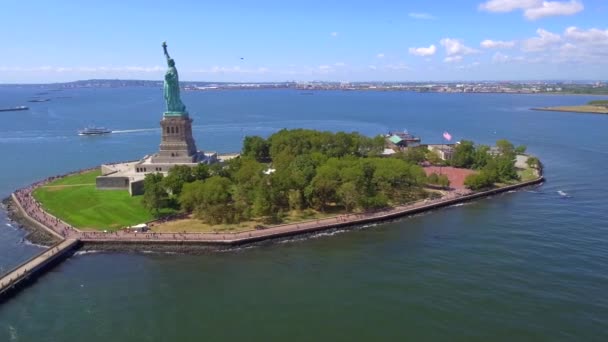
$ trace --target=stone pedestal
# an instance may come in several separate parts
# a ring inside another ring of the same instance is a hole
[[[187,113],[165,113],[160,123],[162,132],[161,137],[160,152],[152,157],[152,163],[191,163],[196,162],[197,156],[197,149],[192,134],[192,120]]]

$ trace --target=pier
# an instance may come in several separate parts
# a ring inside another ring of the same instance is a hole
[[[46,250],[36,255],[27,261],[17,266],[0,278],[0,301],[8,298],[13,291],[19,289],[28,282],[33,280],[58,262],[70,255],[78,246],[80,241],[76,239],[66,239],[52,246]]]

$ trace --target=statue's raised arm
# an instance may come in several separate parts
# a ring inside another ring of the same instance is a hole
[[[170,57],[167,50],[167,45],[165,40],[162,44],[163,50],[165,55],[167,59],[167,61],[170,60]]]

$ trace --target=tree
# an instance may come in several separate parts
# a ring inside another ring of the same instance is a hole
[[[450,185],[450,181],[447,175],[440,175],[438,179],[438,184],[444,188],[448,188]]]
[[[501,139],[496,142],[496,145],[500,153],[504,155],[509,155],[514,153],[514,146],[512,143],[505,139]]]
[[[258,136],[248,136],[244,138],[243,147],[243,156],[251,157],[260,162],[268,162],[270,159],[270,154],[269,149],[270,145],[268,141]]]
[[[427,180],[429,184],[436,185],[437,185],[444,188],[448,188],[450,184],[449,178],[445,175],[439,175],[436,173],[431,173],[433,174],[429,175]]]
[[[360,192],[359,192],[355,183],[351,182],[347,182],[342,184],[341,184],[337,191],[337,196],[340,202],[344,207],[346,211],[350,211],[355,208],[358,204],[361,198]]]
[[[538,168],[540,164],[540,163],[539,159],[535,157],[530,157],[526,160],[526,164],[531,168]]]
[[[292,189],[288,191],[288,199],[290,211],[291,210],[299,211],[303,209],[303,203],[302,193],[300,190]]]
[[[486,188],[493,186],[494,183],[491,176],[485,171],[481,171],[480,173],[474,174],[469,175],[465,178],[464,185],[468,188],[472,190],[478,190]]]
[[[255,216],[262,217],[266,223],[273,223],[277,221],[279,217],[278,218],[277,210],[273,196],[272,185],[271,177],[266,177],[263,182],[262,185],[257,188],[253,204],[253,213]]]
[[[498,175],[499,179],[506,182],[507,181],[517,179],[519,178],[517,171],[514,164],[514,158],[513,154],[506,154],[496,158],[498,170]]]
[[[204,202],[204,182],[199,180],[189,183],[183,185],[182,191],[179,197],[179,201],[181,209],[186,212],[191,212],[199,205]]]
[[[458,144],[456,145],[452,159],[451,164],[456,167],[465,168],[471,168],[473,164],[475,151],[474,145],[472,141],[463,140]]]
[[[177,196],[181,193],[183,185],[190,182],[194,181],[194,178],[192,174],[192,170],[189,166],[183,165],[174,165],[169,171],[167,177],[164,178],[162,182],[163,186],[173,195]]]
[[[472,167],[474,169],[481,169],[486,166],[488,162],[492,157],[489,152],[490,151],[490,147],[486,145],[481,145],[476,147],[473,158],[473,162]]]
[[[142,201],[144,207],[151,211],[157,216],[160,214],[160,210],[165,207],[167,199],[167,194],[162,184],[163,180],[163,174],[159,173],[150,173],[145,176],[144,181],[144,195]]]
[[[432,165],[443,165],[446,163],[444,162],[446,161],[442,160],[437,151],[433,151],[429,150],[426,152],[425,159]]]
[[[203,182],[198,191],[200,192],[196,195],[201,202],[196,203],[195,209],[195,215],[199,218],[211,224],[230,223],[234,221],[234,209],[230,190],[232,186],[232,182],[227,178],[219,176],[212,176]]]
[[[318,168],[316,176],[313,179],[311,183],[312,191],[312,199],[314,204],[323,211],[325,210],[328,204],[335,201],[336,197],[336,191],[339,185],[339,176],[338,171],[330,166],[324,165]]]
[[[207,164],[199,163],[199,164],[195,166],[192,170],[192,175],[195,181],[196,180],[204,180],[210,177],[210,172],[209,167]]]
[[[524,145],[519,145],[521,146],[517,146],[514,151],[515,151],[516,154],[524,154],[526,151],[527,147]]]
[[[408,147],[404,154],[404,160],[413,164],[417,164],[422,162],[425,161],[428,149],[426,147],[422,146],[418,146],[416,147]]]

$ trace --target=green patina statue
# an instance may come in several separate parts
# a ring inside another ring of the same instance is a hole
[[[175,62],[168,54],[166,41],[162,45],[167,60],[168,68],[165,74],[164,83],[164,97],[166,102],[167,110],[166,114],[173,115],[187,114],[186,108],[181,100],[180,95],[179,78],[177,69],[175,67]]]

